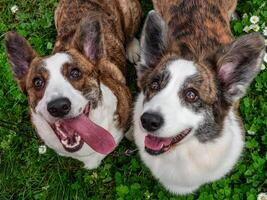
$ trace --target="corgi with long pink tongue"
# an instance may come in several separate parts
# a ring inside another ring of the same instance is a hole
[[[38,56],[26,39],[15,32],[8,32],[5,39],[6,51],[13,74],[23,92],[27,95],[30,108],[31,120],[36,129],[38,134],[45,144],[54,150],[60,155],[74,158],[83,162],[86,169],[93,169],[98,167],[102,160],[115,149],[129,128],[129,124],[131,109],[131,95],[125,81],[126,65],[126,57],[132,62],[136,62],[139,57],[139,43],[134,37],[141,19],[141,6],[139,0],[117,0],[111,1],[89,0],[85,1],[75,0],[71,1],[61,0],[55,12],[55,24],[57,31],[57,37],[52,55],[44,57]]]

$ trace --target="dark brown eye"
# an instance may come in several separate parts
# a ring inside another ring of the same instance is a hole
[[[45,84],[45,82],[43,78],[41,77],[35,77],[33,80],[33,84],[35,88],[35,89],[39,90],[43,88]]]
[[[199,98],[198,94],[196,90],[192,88],[188,89],[185,91],[185,97],[186,101],[191,102],[189,103],[193,103],[196,102]]]
[[[78,80],[81,76],[82,73],[81,72],[78,68],[74,68],[72,69],[71,70],[69,76],[71,80]]]
[[[150,89],[156,91],[160,89],[160,85],[158,81],[153,81],[150,85]]]

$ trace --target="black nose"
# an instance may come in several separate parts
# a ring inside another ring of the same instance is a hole
[[[162,117],[159,113],[146,113],[148,112],[144,113],[141,117],[141,121],[143,128],[150,132],[156,131],[157,130],[163,125],[164,121]]]
[[[69,99],[67,98],[60,98],[53,100],[47,104],[47,109],[50,114],[54,117],[63,117],[68,114],[71,108],[71,103]]]

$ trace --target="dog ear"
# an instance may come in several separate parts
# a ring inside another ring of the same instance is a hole
[[[14,78],[18,81],[18,83],[23,91],[25,92],[26,82],[25,84],[25,79],[27,74],[29,70],[30,65],[32,61],[37,55],[33,49],[24,37],[20,36],[18,33],[14,32],[7,32],[5,38],[6,53],[8,57],[8,58],[13,74]]]
[[[91,20],[93,19],[84,18],[81,22],[79,29],[76,33],[76,35],[74,41],[75,48],[77,49],[91,61],[95,63],[99,58],[101,53],[102,48],[101,37],[101,26],[98,20],[97,19]]]
[[[218,65],[217,71],[218,77],[223,88],[224,94],[228,100],[233,101],[239,100],[245,94],[246,90],[252,81],[260,70],[265,49],[264,41],[263,37],[256,33],[252,33],[241,37],[235,41],[227,47],[223,49],[222,54],[218,60],[217,67]]]
[[[144,27],[142,32],[141,43],[141,60],[138,66],[137,67],[138,74],[141,74],[148,69],[154,68],[158,63],[164,54],[167,46],[167,27],[165,23],[158,13],[154,11],[150,11],[145,22]]]

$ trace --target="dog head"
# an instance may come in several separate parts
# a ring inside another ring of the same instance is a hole
[[[66,150],[72,152],[79,150],[85,141],[93,148],[94,142],[97,143],[97,134],[103,135],[103,141],[107,142],[107,148],[96,147],[96,150],[105,154],[111,151],[115,145],[111,135],[106,131],[92,122],[88,117],[91,109],[96,108],[101,100],[100,80],[99,79],[98,66],[105,63],[98,62],[101,46],[101,36],[99,23],[95,22],[82,24],[77,32],[72,45],[70,49],[45,57],[39,57],[37,54],[25,39],[14,32],[10,32],[6,34],[6,50],[13,74],[21,89],[27,94],[31,112],[41,116],[52,128]],[[92,135],[87,133],[92,131]]]
[[[147,152],[154,155],[166,152],[177,145],[185,142],[195,136],[200,142],[204,143],[219,137],[223,128],[223,122],[225,117],[229,111],[239,100],[244,95],[247,88],[259,71],[262,61],[262,57],[264,53],[264,42],[262,37],[257,34],[250,34],[242,37],[216,51],[213,56],[208,58],[209,62],[203,60],[199,61],[185,60],[177,52],[170,49],[171,43],[168,37],[168,28],[162,19],[155,11],[149,13],[143,30],[141,44],[141,59],[140,63],[137,67],[138,79],[138,86],[142,89],[137,102],[135,114],[136,132],[140,132],[144,141],[142,141]]]

